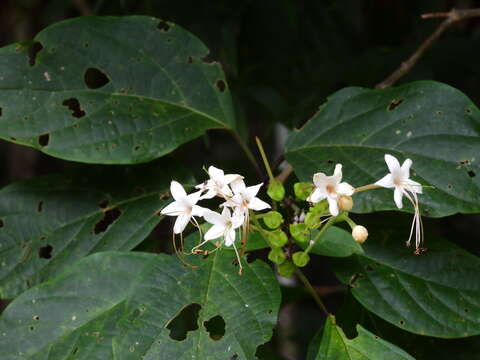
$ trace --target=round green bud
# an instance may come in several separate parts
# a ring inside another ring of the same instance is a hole
[[[277,247],[281,247],[287,244],[288,240],[287,236],[283,231],[279,230],[275,230],[268,233],[268,238],[270,242],[271,245]]]
[[[317,203],[315,203],[311,208],[310,206],[309,213],[310,213],[321,216],[329,213],[328,206],[328,202],[326,201],[321,201]]]
[[[290,278],[295,272],[295,265],[289,260],[287,260],[285,261],[277,267],[277,270],[278,274],[284,277]]]
[[[306,224],[302,223],[297,223],[299,224],[293,224],[289,225],[289,231],[293,238],[300,242],[306,242],[308,239],[310,235],[309,230]]]
[[[292,259],[294,264],[299,267],[303,267],[307,265],[310,260],[308,253],[302,252],[297,252],[293,254]]]
[[[269,212],[265,214],[263,218],[262,218],[264,223],[267,227],[271,229],[275,229],[279,227],[283,222],[283,218],[281,214],[279,212],[275,211],[269,211]]]
[[[286,256],[282,248],[272,248],[269,253],[268,255],[268,259],[274,263],[279,265],[283,263],[286,260]]]
[[[320,216],[310,212],[306,214],[304,224],[305,222],[306,227],[312,229],[316,227],[320,224]]]
[[[294,184],[294,191],[295,195],[299,200],[303,200],[304,201],[309,197],[313,190],[313,184],[308,182],[299,182]]]
[[[269,197],[275,201],[282,201],[285,195],[285,189],[283,185],[280,181],[276,180],[273,180],[268,186],[267,193]]]

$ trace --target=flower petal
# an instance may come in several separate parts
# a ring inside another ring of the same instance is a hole
[[[341,181],[342,177],[342,164],[336,164],[333,176],[332,177],[333,182],[334,180],[335,185],[337,184]]]
[[[216,226],[225,226],[225,219],[222,215],[210,210],[208,210],[204,212],[203,216],[206,221]],[[229,210],[225,207],[224,209],[225,209]]]
[[[209,174],[211,179],[215,181],[219,181],[223,182],[224,172],[224,171],[213,166],[210,166],[208,169],[208,174]]]
[[[343,183],[338,184],[336,188],[336,191],[338,194],[350,196],[353,195],[354,191],[354,188],[349,184],[345,182],[341,182]]]
[[[169,216],[179,216],[179,215],[184,213],[186,209],[183,203],[181,202],[173,201],[161,210],[161,214]]]
[[[419,183],[415,181],[410,179],[407,179],[403,181],[406,185],[405,188],[411,192],[422,194],[423,192],[422,185]]]
[[[192,216],[196,216],[203,217],[205,213],[209,211],[209,209],[197,205],[193,205],[191,210],[191,214]]]
[[[199,200],[203,191],[201,190],[196,192],[195,192],[188,195],[187,196],[188,201],[191,206],[195,205]]]
[[[401,174],[403,179],[408,179],[410,176],[410,169],[412,164],[412,160],[408,158],[403,162],[403,163],[401,166],[401,170],[400,168]]]
[[[327,198],[327,199],[329,206],[329,210],[332,216],[338,216],[339,212],[338,204],[337,200],[330,197]]]
[[[232,228],[235,229],[243,225],[245,218],[244,214],[240,212],[236,211],[238,212],[234,212],[233,216],[231,218]]]
[[[226,231],[224,236],[225,240],[225,242],[224,242],[226,246],[230,246],[234,243],[235,239],[235,230],[232,228],[227,231]]]
[[[251,199],[251,200],[248,205],[248,208],[253,210],[258,211],[271,208],[271,206],[267,203],[255,197],[256,198]]]
[[[205,233],[204,238],[206,240],[212,240],[220,237],[224,235],[225,229],[225,227],[224,226],[214,225]]]
[[[308,202],[317,203],[322,200],[326,198],[326,194],[320,189],[319,188],[315,188],[314,190],[307,199]]]
[[[389,169],[390,173],[392,173],[396,172],[400,169],[400,165],[397,159],[393,156],[389,154],[385,154],[384,159],[385,157],[385,161]]]
[[[261,183],[256,185],[248,187],[245,189],[245,193],[246,193],[249,200],[255,197],[258,193],[260,189],[263,184],[264,183]]]
[[[323,173],[315,173],[313,176],[313,182],[316,187],[320,188],[324,188],[329,184],[328,179],[328,177]]]
[[[191,217],[191,215],[189,214],[182,214],[178,216],[175,222],[173,231],[176,234],[182,233],[185,228],[189,222]]]
[[[170,190],[172,197],[176,200],[183,200],[187,195],[182,185],[176,181],[171,181]]]
[[[374,184],[385,188],[391,188],[395,187],[392,174],[388,173],[390,174],[385,175],[382,179],[379,180]]]
[[[243,178],[243,176],[236,174],[228,174],[224,176],[223,183],[225,184],[229,184],[237,180],[242,180]]]
[[[243,180],[242,179],[238,179],[234,181],[230,184],[230,185],[234,193],[237,194],[242,192],[245,190],[246,186]]]
[[[399,209],[403,208],[403,203],[402,201],[403,195],[402,191],[400,187],[395,187],[394,196],[394,200],[396,204],[396,205]]]

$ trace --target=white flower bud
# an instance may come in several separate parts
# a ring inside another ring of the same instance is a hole
[[[359,225],[357,225],[353,228],[352,232],[352,236],[355,241],[360,244],[363,244],[366,240],[368,237],[368,233],[367,229],[363,226]]]
[[[353,201],[351,196],[345,195],[343,195],[339,197],[338,204],[340,209],[344,211],[350,211],[353,207]]]

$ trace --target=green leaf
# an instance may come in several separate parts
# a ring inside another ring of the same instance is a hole
[[[353,339],[348,339],[345,335],[342,329],[335,324],[335,317],[329,316],[323,329],[313,339],[310,345],[307,360],[323,359],[348,360],[377,360],[381,359],[396,360],[406,359],[411,360],[415,359],[396,346],[388,342],[381,339],[364,328],[360,325],[357,325],[358,336]]]
[[[310,251],[311,253],[321,255],[335,257],[348,257],[354,254],[362,254],[363,252],[362,246],[355,242],[351,234],[347,231],[338,227],[330,226],[325,232],[319,240],[315,244]],[[308,247],[308,242],[301,242],[297,241],[297,244],[304,249]],[[318,232],[317,229],[311,233],[310,239],[313,239]]]
[[[350,285],[354,296],[363,306],[380,317],[403,329],[417,334],[445,338],[465,337],[480,334],[480,284],[477,279],[480,269],[480,259],[447,241],[438,239],[428,241],[428,251],[417,256],[412,253],[412,249],[406,248],[404,241],[393,241],[373,235],[363,246],[365,253],[348,259],[336,259],[336,273],[341,281]]]
[[[320,171],[331,175],[335,163],[343,163],[344,180],[356,187],[372,183],[380,179],[388,172],[384,159],[384,153],[390,153],[402,161],[406,158],[413,159],[412,178],[424,185],[433,185],[436,189],[425,189],[420,199],[424,213],[431,216],[444,216],[459,212],[469,213],[480,211],[480,164],[478,155],[480,151],[480,111],[463,93],[447,85],[429,81],[422,81],[384,90],[372,90],[354,87],[341,90],[330,97],[315,116],[300,130],[293,133],[287,144],[286,159],[293,167],[300,180],[311,181],[313,174]],[[377,189],[354,195],[354,211],[363,212],[396,209],[393,199],[393,192],[389,189]]]
[[[130,167],[109,167],[107,171],[104,167],[84,169],[75,176],[50,176],[24,181],[7,186],[0,191],[0,298],[13,298],[24,290],[57,275],[67,265],[91,253],[109,250],[130,250],[146,238],[162,218],[157,213],[168,201],[168,191],[171,177],[181,181],[193,181],[177,166],[158,162],[153,164]]]
[[[234,128],[231,98],[225,80],[225,76],[218,63],[208,63],[203,59],[209,52],[205,45],[189,32],[174,24],[162,22],[156,18],[140,16],[118,17],[95,17],[89,16],[64,21],[51,26],[39,33],[32,42],[14,44],[0,49],[0,105],[1,111],[0,138],[33,147],[53,156],[64,159],[90,163],[134,163],[145,162],[169,153],[180,145],[204,134],[208,128]],[[37,55],[33,65],[29,65],[28,53],[36,43],[44,47]]]
[[[71,267],[58,277],[25,292],[11,303],[0,319],[0,347],[2,351],[2,360],[31,359],[127,359],[229,359],[237,355],[236,359],[253,359],[257,346],[269,340],[276,321],[280,298],[279,287],[269,266],[259,261],[244,265],[245,269],[243,276],[237,274],[238,267],[232,265],[232,252],[217,251],[205,260],[193,255],[190,260],[200,267],[194,269],[183,266],[175,256],[159,255],[134,252],[104,252],[87,257]],[[189,305],[200,308],[193,331],[186,332],[184,340],[172,336],[174,319]],[[224,335],[216,333],[212,340],[212,319],[224,324]]]

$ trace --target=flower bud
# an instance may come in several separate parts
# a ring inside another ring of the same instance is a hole
[[[352,232],[352,236],[355,241],[360,244],[361,244],[365,242],[368,236],[368,232],[366,228],[365,227],[360,225],[356,225],[353,229]]]
[[[312,193],[314,185],[312,183],[304,182],[299,182],[294,184],[294,192],[296,197],[300,200],[301,200],[305,201],[309,196]]]
[[[279,230],[275,230],[268,233],[268,238],[271,244],[271,246],[274,246],[279,248],[287,244],[288,240],[287,236],[283,231]]]
[[[309,230],[305,224],[304,223],[300,223],[298,224],[291,224],[289,225],[289,229],[290,233],[294,239],[300,242],[306,242],[308,239],[310,234]]]
[[[275,229],[279,227],[283,222],[283,218],[281,214],[279,212],[275,211],[268,211],[262,219],[266,226],[271,229]]]
[[[304,252],[297,252],[293,254],[292,259],[294,264],[299,267],[303,267],[307,265],[310,260],[308,253]]]
[[[285,261],[277,267],[277,270],[278,274],[284,277],[289,278],[293,275],[295,271],[295,267],[293,263],[289,260]]]
[[[268,186],[267,193],[269,197],[275,201],[282,201],[285,195],[285,189],[283,185],[280,181],[276,180],[273,180]]]
[[[268,255],[268,259],[274,263],[278,265],[280,265],[286,260],[286,256],[282,248],[272,248],[269,253]]]
[[[343,211],[350,211],[353,207],[353,201],[352,197],[345,195],[341,195],[338,201],[339,209]]]

